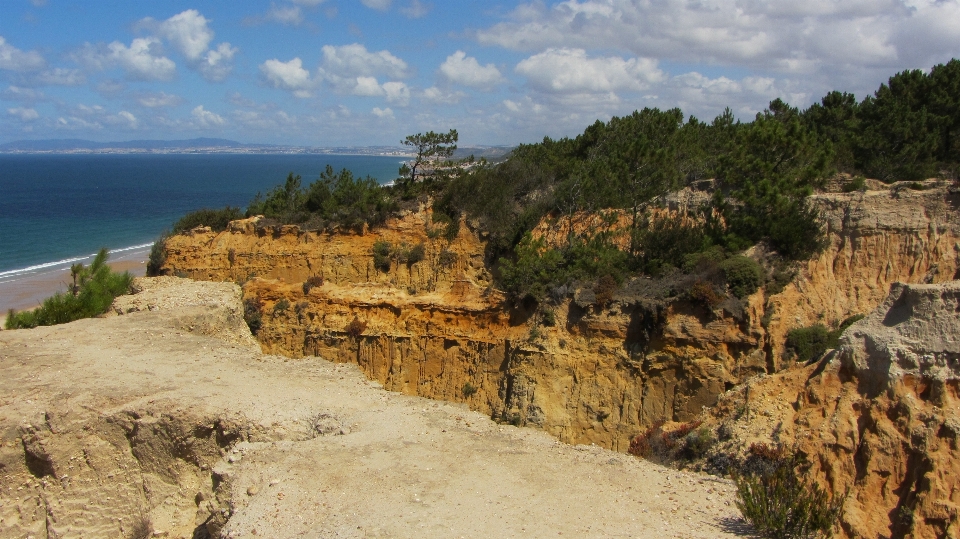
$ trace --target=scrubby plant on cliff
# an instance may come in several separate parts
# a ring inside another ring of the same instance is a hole
[[[831,495],[817,485],[803,479],[800,462],[795,457],[787,457],[772,463],[771,467],[762,472],[734,476],[737,491],[735,503],[746,521],[750,523],[760,536],[771,539],[804,539],[824,536],[830,533],[841,512],[843,496]]]
[[[225,231],[230,221],[244,218],[244,213],[238,208],[226,206],[221,209],[202,209],[191,212],[185,215],[173,224],[172,229],[172,234],[180,234],[191,230],[200,226],[206,226],[211,228],[215,232]]]
[[[96,316],[106,312],[115,298],[120,295],[129,293],[133,278],[128,272],[118,273],[111,270],[107,265],[108,253],[106,249],[101,249],[88,267],[76,267],[76,285],[72,293],[58,293],[44,301],[40,307],[31,311],[16,312],[11,310],[5,323],[5,329],[18,329],[67,323],[75,320]]]
[[[756,292],[764,281],[766,276],[765,272],[759,263],[748,257],[737,255],[729,258],[719,263],[719,267],[733,295],[742,299]]]
[[[379,240],[374,243],[372,248],[373,262],[374,266],[377,270],[385,273],[389,272],[391,264],[391,254],[393,250],[391,243],[383,240]]]
[[[167,258],[166,241],[170,233],[164,232],[154,243],[151,248],[146,266],[146,276],[151,277],[160,275],[160,270]]]

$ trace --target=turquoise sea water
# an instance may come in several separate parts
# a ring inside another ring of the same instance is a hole
[[[301,175],[303,186],[315,180],[328,163],[336,169],[346,168],[361,176],[370,175],[382,183],[393,180],[403,159],[399,157],[322,155],[176,155],[0,155],[0,282],[87,258],[102,247],[121,253],[133,250],[146,250],[158,236],[183,214],[196,209],[222,207],[226,205],[244,207],[257,192],[264,192],[283,182],[289,172]]]

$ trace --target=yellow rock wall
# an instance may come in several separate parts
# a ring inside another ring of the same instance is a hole
[[[834,324],[851,315],[867,312],[880,303],[892,282],[938,282],[954,277],[960,234],[956,194],[942,187],[924,191],[884,191],[816,196],[827,224],[829,246],[818,258],[805,264],[794,281],[775,297],[753,294],[738,315],[680,301],[649,301],[623,291],[606,307],[576,301],[578,290],[556,307],[556,325],[540,325],[538,314],[511,302],[492,287],[493,277],[484,263],[484,241],[462,221],[459,236],[450,241],[430,236],[430,209],[421,209],[364,234],[330,234],[301,231],[295,227],[264,227],[255,219],[234,222],[229,230],[218,234],[202,230],[168,239],[165,271],[200,279],[245,281],[245,297],[256,302],[263,314],[258,338],[265,351],[297,357],[316,355],[337,361],[357,363],[368,376],[399,392],[462,402],[505,421],[537,425],[567,442],[596,444],[623,451],[633,436],[658,419],[690,421],[727,389],[757,373],[776,370],[788,330],[817,323]],[[426,244],[426,259],[413,265],[393,264],[387,273],[373,268],[372,247],[380,239],[393,243]],[[323,276],[324,284],[304,292],[303,281],[311,276]],[[347,328],[355,320],[364,327],[361,335],[350,335]]]

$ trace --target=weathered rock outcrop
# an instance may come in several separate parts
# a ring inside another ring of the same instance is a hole
[[[753,443],[776,445],[805,456],[811,466],[809,476],[839,496],[848,492],[841,519],[841,536],[873,538],[893,537],[930,538],[956,537],[960,532],[960,349],[960,280],[938,285],[894,285],[882,306],[843,333],[840,347],[813,365],[794,367],[772,376],[761,377],[728,394],[702,418],[722,439],[700,465],[723,465],[733,456],[741,461],[750,458]]]
[[[391,389],[418,395],[464,402],[503,421],[538,425],[568,443],[590,442],[623,451],[638,432],[658,419],[689,421],[723,392],[757,373],[779,371],[784,340],[789,329],[815,323],[834,324],[853,314],[868,312],[881,302],[891,282],[942,282],[955,276],[960,237],[959,197],[948,188],[931,186],[925,191],[902,189],[845,194],[824,194],[814,197],[827,222],[828,246],[818,258],[804,264],[791,284],[770,298],[761,291],[741,302],[730,300],[712,310],[675,294],[693,283],[682,279],[666,284],[641,278],[628,283],[608,302],[598,301],[592,288],[569,289],[554,307],[555,326],[546,324],[544,312],[513,304],[492,288],[490,271],[485,267],[483,235],[462,221],[459,236],[447,242],[431,233],[429,208],[390,222],[384,228],[362,234],[327,235],[301,231],[295,227],[262,227],[255,219],[237,222],[220,235],[204,231],[169,239],[166,271],[196,278],[242,280],[258,274],[244,285],[245,295],[262,314],[258,338],[266,351],[297,357],[312,355],[359,364],[366,374]],[[413,245],[423,241],[427,257],[411,265],[393,263],[387,273],[376,270],[371,249],[377,240]],[[322,286],[303,286],[309,276],[323,276]]]
[[[236,339],[246,325],[237,325],[240,288],[230,283],[207,283],[169,277],[138,281],[141,293],[116,303],[123,316],[83,320],[60,326],[0,332],[0,539],[110,538],[145,539],[360,537],[567,537],[608,536],[656,537],[680,535],[697,538],[735,537],[723,524],[735,518],[730,481],[677,472],[595,447],[563,445],[542,432],[499,425],[463,406],[389,393],[366,379],[354,365],[339,365],[321,360],[306,362],[268,355]]]

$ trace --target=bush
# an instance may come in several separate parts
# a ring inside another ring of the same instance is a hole
[[[594,289],[597,305],[604,307],[614,299],[614,295],[617,290],[618,286],[616,279],[613,276],[609,275],[603,275],[597,282]]]
[[[262,327],[262,313],[263,305],[261,300],[255,297],[246,299],[243,303],[244,307],[244,319],[253,335],[257,335]]]
[[[379,240],[373,244],[372,250],[374,267],[378,270],[385,273],[389,272],[391,263],[390,258],[392,250],[392,246],[388,241]]]
[[[310,276],[303,284],[303,292],[305,295],[309,293],[312,288],[321,286],[325,283],[323,277],[319,276]]]
[[[438,262],[441,266],[445,267],[449,267],[456,263],[458,259],[458,255],[455,253],[448,250],[445,250],[440,253]]]
[[[556,322],[556,316],[555,311],[551,308],[543,308],[541,312],[541,322],[546,326],[551,327],[555,326]]]
[[[478,389],[477,387],[473,386],[470,382],[466,382],[462,388],[462,393],[465,398],[468,398],[477,393]]]
[[[849,193],[859,191],[865,191],[866,187],[865,178],[862,176],[856,176],[842,186],[842,192]]]
[[[360,338],[360,337],[367,327],[367,322],[358,319],[360,318],[356,317],[345,327],[344,331],[348,334],[347,335],[356,340]]]
[[[717,293],[714,287],[711,283],[702,280],[698,280],[689,288],[688,295],[691,301],[701,304],[711,309],[715,308],[724,300],[724,296]]]
[[[759,288],[765,277],[765,273],[762,267],[755,261],[747,257],[738,255],[727,259],[720,263],[719,266],[732,293],[737,297],[742,299],[754,293]]]
[[[167,257],[167,251],[165,245],[165,243],[170,234],[164,233],[155,241],[151,249],[146,267],[146,275],[149,277],[159,276],[161,268],[165,262]]]
[[[815,484],[805,482],[799,477],[796,458],[780,459],[769,471],[758,474],[735,475],[734,479],[737,487],[736,504],[746,521],[750,523],[762,537],[774,539],[810,538],[829,533],[840,514],[843,496],[830,496]]]
[[[808,362],[820,357],[828,349],[829,335],[827,329],[822,325],[818,324],[813,326],[791,330],[788,334],[785,346],[786,350],[791,351],[799,362]]]
[[[121,273],[114,272],[107,266],[108,252],[105,248],[99,251],[88,268],[79,263],[70,269],[74,272],[76,285],[72,288],[71,293],[58,293],[46,299],[40,307],[31,311],[17,312],[11,310],[5,323],[5,329],[21,329],[60,324],[99,315],[106,312],[116,297],[128,293],[134,277],[127,272]]]
[[[276,316],[289,309],[290,305],[289,301],[284,298],[276,302],[273,309],[273,315]]]
[[[424,260],[425,256],[425,248],[424,243],[421,242],[411,248],[408,255],[408,261],[407,263],[411,265]]]
[[[226,229],[230,221],[240,219],[244,217],[244,213],[238,208],[227,206],[221,209],[202,209],[191,212],[185,215],[173,224],[172,230],[173,234],[181,234],[189,231],[199,226],[206,226],[211,228],[215,232],[221,232]]]

